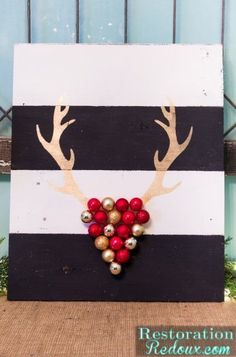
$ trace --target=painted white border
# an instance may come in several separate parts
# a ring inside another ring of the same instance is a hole
[[[153,106],[170,105],[170,100],[177,106],[223,106],[223,84],[222,45],[89,45],[79,44],[73,45],[29,44],[20,44],[15,47],[13,105],[54,105],[59,103],[73,105],[110,106]]]
[[[224,184],[224,172],[184,171],[167,171],[165,181],[165,186],[171,186],[181,181],[181,185],[172,193],[152,199],[146,206],[150,213],[152,218],[151,224],[147,226],[146,233],[155,234],[224,235],[224,194],[223,190]],[[10,233],[40,233],[44,234],[57,233],[87,233],[86,227],[80,220],[80,214],[83,208],[77,200],[70,196],[56,191],[53,186],[63,186],[63,171],[27,171],[13,170],[11,177],[11,212]],[[73,174],[81,189],[89,198],[94,197],[102,198],[108,195],[117,199],[121,195],[129,199],[135,196],[141,196],[145,191],[152,180],[155,172],[151,171],[80,171],[76,170]]]

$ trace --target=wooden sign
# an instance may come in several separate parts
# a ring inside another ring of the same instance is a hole
[[[131,301],[222,301],[224,281],[224,183],[223,160],[223,91],[222,46],[174,45],[18,45],[15,50],[11,198],[9,300],[108,300]],[[102,260],[100,251],[95,248],[93,238],[89,237],[88,228],[80,219],[81,212],[85,209],[87,201],[93,197],[99,198],[110,197],[114,199],[141,197],[151,218],[145,227],[145,235],[137,239],[137,246],[129,263],[122,265],[122,273],[116,276],[111,274],[108,267]]]

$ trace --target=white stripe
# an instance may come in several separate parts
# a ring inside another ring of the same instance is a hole
[[[224,234],[224,172],[182,171],[167,171],[165,181],[165,186],[170,186],[180,181],[181,185],[172,193],[152,199],[146,206],[151,215],[152,219],[146,230],[147,234],[190,234],[203,235]],[[82,205],[71,196],[56,191],[52,186],[61,186],[63,182],[63,171],[12,171],[11,182],[11,218],[10,229],[11,233],[87,233],[86,227],[80,220],[80,214],[83,209]],[[135,196],[141,196],[153,179],[154,172],[150,171],[73,171],[74,176],[86,196],[102,198],[110,195],[115,198],[124,197],[129,199]]]
[[[80,44],[74,45],[54,45],[36,44],[32,45],[20,44],[15,47],[14,80],[14,86],[13,105],[54,105],[59,103],[59,98],[63,97],[60,103],[71,105],[111,106],[154,106],[169,105],[171,100],[175,106],[223,106],[222,45],[84,45]]]

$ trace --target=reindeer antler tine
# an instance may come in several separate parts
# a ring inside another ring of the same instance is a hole
[[[164,192],[163,193],[165,194],[173,192],[179,185],[180,187],[181,182],[179,182],[177,183],[171,187],[166,187],[164,188]]]
[[[40,128],[38,124],[36,126],[36,131],[38,139],[41,144],[44,148],[46,150],[47,150],[49,142],[45,140],[46,139],[42,136]]]
[[[61,122],[61,107],[62,106],[58,105],[54,107],[53,121],[54,125],[59,125]]]
[[[62,119],[66,116],[69,110],[69,106],[65,106],[65,107],[63,110],[61,105],[56,105],[54,110],[53,121],[54,121],[54,125],[62,124],[61,123]]]
[[[163,128],[166,132],[168,132],[168,128],[170,128],[164,123],[159,120],[154,120],[157,124]]]
[[[63,188],[57,188],[58,191],[70,194],[76,198],[84,205],[87,199],[80,190],[78,184],[76,183],[72,174],[72,170],[74,166],[75,160],[75,155],[73,149],[70,148],[70,155],[68,160],[62,151],[60,144],[60,140],[61,136],[66,128],[75,122],[75,119],[71,119],[65,123],[61,124],[62,120],[67,114],[69,110],[69,106],[65,106],[62,110],[60,105],[57,105],[54,110],[53,121],[53,131],[51,140],[49,142],[45,140],[40,131],[39,125],[36,125],[36,130],[39,141],[43,147],[52,157],[56,162],[60,168],[64,172],[65,182]]]
[[[168,169],[178,156],[186,149],[189,144],[191,140],[193,131],[193,127],[191,127],[187,137],[182,144],[179,144],[177,137],[176,130],[176,116],[175,107],[171,104],[169,112],[164,105],[161,108],[163,115],[168,121],[169,125],[167,125],[159,120],[154,120],[158,125],[164,129],[168,136],[169,140],[169,146],[167,152],[162,160],[159,159],[159,153],[157,150],[154,155],[154,163],[156,170],[155,176],[153,182],[145,193],[143,197],[144,202],[147,203],[152,197],[172,192],[180,185],[180,182],[169,188],[163,186],[163,182],[165,174]]]
[[[65,124],[61,124],[61,128],[62,128],[64,132],[65,129],[76,121],[75,119],[73,119],[69,120],[70,121],[63,123]]]
[[[165,106],[161,106],[161,109],[164,116],[168,121],[169,119],[169,114],[170,114],[168,110],[167,110]]]
[[[61,114],[62,112],[64,117],[68,114],[69,110],[69,105],[67,105],[67,107],[66,105],[64,109],[63,110],[61,105],[60,108]]]
[[[184,151],[186,149],[190,142],[192,137],[193,131],[193,127],[191,127],[187,137],[183,143],[181,144],[180,145],[181,151]]]
[[[175,107],[171,105],[170,108],[170,113],[175,114],[176,112],[175,111]]]
[[[154,155],[154,164],[157,171],[160,163],[159,156],[159,152],[157,149]]]
[[[75,167],[74,166],[75,160],[75,155],[73,149],[70,149],[70,156],[69,161],[71,164],[71,168]]]

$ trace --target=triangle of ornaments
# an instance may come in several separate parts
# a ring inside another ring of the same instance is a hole
[[[149,221],[150,217],[149,212],[143,209],[143,203],[141,199],[137,197],[132,199],[129,203],[125,198],[120,198],[115,202],[111,197],[107,197],[100,201],[96,198],[91,198],[87,203],[88,209],[81,213],[81,221],[89,225],[88,230],[89,235],[93,238],[95,247],[103,253],[101,255],[104,262],[109,263],[110,272],[114,275],[117,275],[121,273],[123,264],[124,264],[130,261],[132,251],[136,248],[138,239],[140,237],[144,234],[144,229],[143,225]]]

